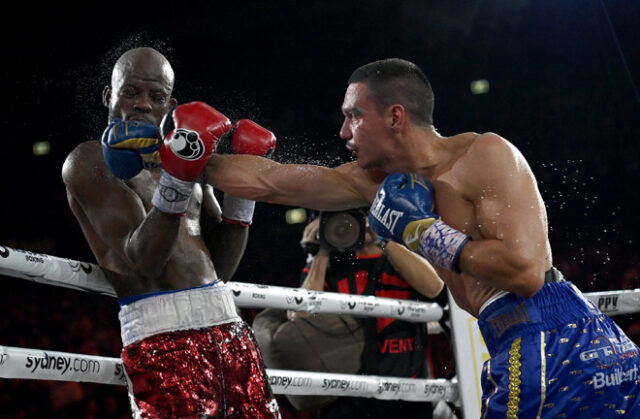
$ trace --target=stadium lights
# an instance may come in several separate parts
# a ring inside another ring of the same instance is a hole
[[[286,210],[285,217],[287,224],[297,224],[304,223],[307,219],[307,213],[306,209],[302,208],[296,208],[292,209]]]
[[[485,94],[489,92],[489,84],[488,80],[484,79],[478,79],[480,80],[475,80],[470,83],[470,89],[473,95]]]

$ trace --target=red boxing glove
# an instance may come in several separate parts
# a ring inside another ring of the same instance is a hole
[[[228,118],[210,106],[202,102],[191,102],[177,107],[171,111],[164,117],[160,127],[161,135],[164,139],[159,148],[159,152],[162,164],[162,173],[152,200],[153,205],[164,212],[175,214],[183,214],[186,210],[194,183],[200,175],[220,137],[232,130],[232,124]]]
[[[232,132],[220,140],[217,145],[216,152],[223,154],[244,154],[268,157],[272,155],[275,149],[276,142],[276,138],[274,134],[251,120],[245,119],[241,119],[236,123]],[[227,222],[247,226],[251,224],[255,206],[255,201],[248,200],[225,193],[222,205],[222,218]]]
[[[177,107],[166,115],[161,124],[161,135],[164,140],[159,149],[163,169],[176,178],[188,181],[195,181],[199,176],[216,144],[221,136],[229,132],[232,128],[232,124],[228,118],[210,106],[202,102],[191,102]]]
[[[273,154],[276,144],[276,137],[272,132],[252,121],[248,119],[240,119],[235,125],[233,130],[230,135],[220,140],[215,151],[222,154],[246,154],[269,157]]]

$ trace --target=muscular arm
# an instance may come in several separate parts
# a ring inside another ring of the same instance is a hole
[[[544,285],[544,272],[551,267],[550,249],[547,237],[547,221],[545,208],[539,193],[534,176],[524,158],[516,148],[498,136],[491,134],[484,134],[469,150],[466,165],[469,175],[470,183],[468,189],[471,200],[475,208],[477,226],[481,237],[475,237],[462,250],[460,264],[462,272],[481,280],[495,288],[506,290],[526,297],[534,294]]]
[[[434,298],[442,291],[444,284],[433,267],[426,259],[410,250],[406,247],[398,243],[390,241],[385,247],[384,254],[399,274],[419,293],[429,298]]]
[[[230,280],[236,271],[243,256],[246,248],[249,232],[249,227],[242,226],[238,224],[227,223],[222,220],[221,213],[221,209],[215,197],[212,187],[209,185],[203,185],[202,226],[203,231],[202,234],[214,264],[218,276],[226,282]]]
[[[99,144],[85,143],[77,147],[69,156],[64,164],[62,174],[67,190],[68,199],[73,213],[79,220],[99,263],[108,263],[107,268],[118,271],[122,274],[133,274],[141,278],[152,279],[161,276],[176,240],[180,223],[180,217],[165,214],[153,208],[147,212],[138,196],[122,181],[114,177],[109,173],[100,153]],[[105,244],[109,249],[102,249]]]
[[[313,165],[281,164],[265,158],[247,155],[216,155],[212,156],[207,166],[207,179],[215,188],[242,198],[258,201],[271,202],[283,205],[292,205],[321,210],[341,210],[365,206],[371,203],[378,184],[366,177],[366,172],[358,168],[353,162],[334,168],[329,168]]]

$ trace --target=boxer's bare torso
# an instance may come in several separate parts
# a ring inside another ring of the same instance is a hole
[[[71,152],[64,165],[63,171],[69,203],[100,266],[109,271],[109,277],[119,297],[203,285],[217,278],[215,270],[201,231],[201,218],[203,211],[211,213],[218,212],[211,188],[207,188],[205,193],[200,185],[196,184],[186,214],[168,222],[180,222],[177,238],[162,272],[157,276],[136,275],[132,271],[124,243],[132,238],[126,236],[128,226],[141,223],[147,213],[152,210],[151,200],[161,169],[145,170],[130,180],[125,181],[117,179],[110,173],[104,161],[100,143],[96,141],[89,141],[79,145]],[[210,202],[203,207],[203,201]],[[158,214],[161,218],[167,215]]]
[[[464,133],[444,139],[448,144],[450,158],[445,163],[418,173],[429,178],[435,187],[435,210],[447,224],[456,229],[472,236],[472,243],[481,240],[493,240],[495,247],[505,247],[534,260],[540,265],[541,279],[544,272],[551,267],[551,251],[547,236],[547,222],[546,211],[533,176],[524,159],[514,147],[493,134]],[[457,274],[445,269],[436,267],[440,277],[444,280],[460,306],[475,316],[484,302],[499,291],[490,283],[467,273]],[[504,263],[499,256],[478,252],[478,257],[495,258],[494,264]],[[501,288],[509,290],[508,284]]]

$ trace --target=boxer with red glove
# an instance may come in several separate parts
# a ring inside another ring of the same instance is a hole
[[[164,212],[179,215],[185,214],[194,184],[200,175],[219,139],[233,128],[228,118],[210,106],[202,102],[192,102],[178,106],[167,114],[163,119],[160,129],[163,140],[159,148],[162,165],[162,170],[158,184],[152,199],[153,206]]]
[[[231,132],[219,140],[216,147],[216,152],[222,154],[247,154],[265,157],[269,157],[273,154],[276,144],[276,138],[273,133],[253,121],[246,119],[240,119],[234,126]],[[255,201],[239,198],[229,194],[225,193],[222,205],[222,219],[229,223],[239,224],[243,226],[250,226],[255,206]]]

